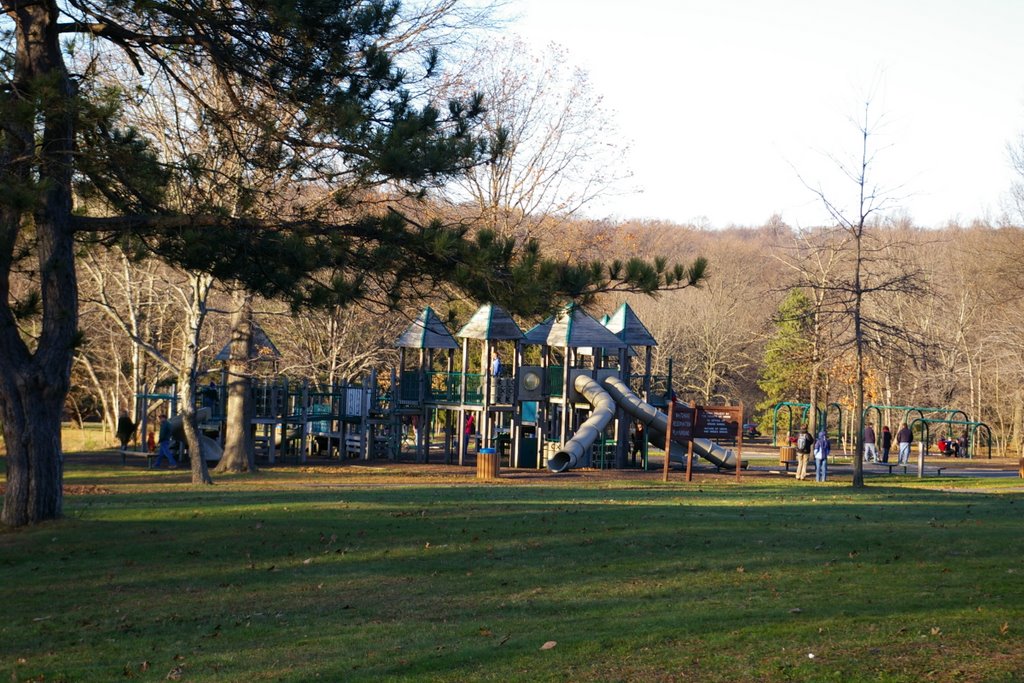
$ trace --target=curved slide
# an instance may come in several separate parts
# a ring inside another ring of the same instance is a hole
[[[655,438],[655,443],[664,443],[667,427],[667,415],[642,400],[618,377],[608,377],[603,380],[604,387],[619,406],[629,415],[643,424]],[[731,450],[721,446],[708,439],[698,438],[693,440],[693,450],[695,454],[707,460],[719,468],[736,469],[736,454]],[[673,442],[669,460],[686,463],[687,451],[685,444]]]
[[[223,454],[222,448],[216,440],[205,435],[200,432],[199,435],[200,447],[203,453],[205,460],[209,462],[216,462],[220,460]],[[183,426],[183,419],[180,413],[172,417],[168,421],[171,426],[172,436],[181,443],[186,443]],[[197,425],[210,419],[211,410],[209,407],[204,407],[197,410],[195,416]]]
[[[578,375],[575,380],[575,389],[594,407],[591,416],[582,423],[572,438],[562,446],[558,452],[548,459],[547,465],[549,470],[556,473],[578,466],[586,451],[603,432],[608,423],[615,415],[615,405],[609,393],[605,391],[597,381],[585,375]]]

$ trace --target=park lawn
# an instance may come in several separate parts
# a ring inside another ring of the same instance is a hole
[[[1017,479],[975,490],[961,480],[884,477],[862,492],[843,482],[798,485],[790,479],[745,479],[708,475],[695,484],[639,480],[628,472],[594,479],[580,473],[523,482],[507,479],[491,484],[411,466],[401,468],[273,469],[254,476],[220,477],[214,487],[191,487],[183,473],[68,464],[64,521],[0,533],[5,614],[0,623],[0,674],[12,681],[214,680],[645,681],[1012,681],[1024,678],[1024,499]]]

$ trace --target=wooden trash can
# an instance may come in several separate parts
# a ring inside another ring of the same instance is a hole
[[[497,478],[500,472],[499,456],[495,448],[481,448],[477,455],[477,466],[476,479],[489,480]]]
[[[797,460],[796,453],[796,448],[791,446],[780,447],[779,456],[779,464],[782,465],[796,464]]]

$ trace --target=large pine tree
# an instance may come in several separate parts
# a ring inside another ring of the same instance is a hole
[[[395,56],[399,4],[380,0],[307,0],[302,3],[254,1],[0,0],[0,319],[0,409],[7,452],[7,480],[2,521],[12,526],[54,518],[61,514],[62,462],[60,428],[73,350],[81,341],[77,323],[76,239],[115,243],[138,254],[153,254],[189,270],[239,282],[260,295],[289,297],[295,305],[344,305],[373,293],[397,303],[404,295],[447,286],[523,313],[616,285],[644,291],[699,282],[705,272],[702,259],[688,269],[635,261],[610,267],[550,262],[532,244],[521,248],[490,233],[437,223],[419,224],[372,201],[383,194],[420,197],[452,175],[486,159],[489,151],[473,130],[484,108],[481,99],[433,103],[425,85],[439,62],[436,53]],[[248,149],[237,140],[238,171],[222,180],[237,185],[230,207],[212,197],[185,210],[168,196],[169,178],[187,181],[204,173],[197,158],[163,159],[143,130],[124,120],[119,103],[126,97],[157,97],[187,96],[202,104],[189,125],[195,133],[209,125],[230,131],[235,124],[259,131],[263,144]],[[249,178],[277,174],[295,188],[275,215],[251,211]],[[110,88],[111,75],[135,73],[129,89]],[[215,81],[217,97],[195,83]]]

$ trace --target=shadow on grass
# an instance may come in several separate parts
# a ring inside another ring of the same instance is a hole
[[[231,680],[305,680],[319,674],[335,679],[645,680],[688,675],[702,680],[863,679],[914,680],[941,665],[975,679],[993,678],[1024,664],[1016,630],[1001,625],[1020,622],[1023,529],[1017,517],[1024,498],[1016,494],[954,493],[887,485],[855,491],[845,486],[800,487],[791,482],[678,484],[480,485],[344,485],[294,487],[292,474],[276,490],[273,474],[255,484],[241,477],[210,488],[150,483],[142,472],[134,481],[105,480],[116,494],[68,496],[65,521],[0,535],[0,564],[12,602],[3,630],[6,651],[26,661],[8,673],[74,680],[108,680],[121,675],[126,662],[158,661],[161,675],[180,661],[197,677],[216,674]],[[981,659],[978,651],[1003,652],[1006,657]],[[539,652],[548,639],[559,643],[552,651]]]

